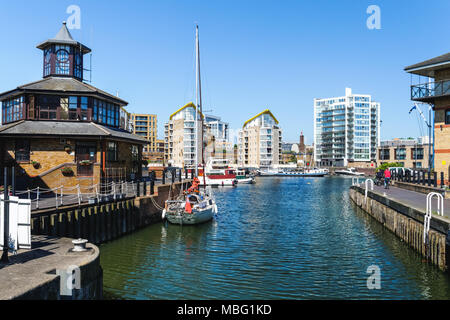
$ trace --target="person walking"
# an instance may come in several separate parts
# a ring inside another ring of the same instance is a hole
[[[387,167],[386,170],[384,172],[384,187],[385,189],[389,189],[390,177],[391,179],[391,173],[389,169]]]

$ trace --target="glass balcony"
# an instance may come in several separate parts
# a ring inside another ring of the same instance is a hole
[[[438,97],[449,96],[450,94],[450,80],[436,81],[438,82],[427,83],[416,85],[411,86],[411,100],[418,101],[428,102],[433,100]]]

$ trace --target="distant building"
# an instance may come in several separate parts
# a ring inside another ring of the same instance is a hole
[[[380,138],[380,104],[373,101],[370,95],[352,94],[351,88],[346,88],[345,92],[345,96],[322,99],[314,99],[314,153],[316,163],[322,166],[370,166],[372,161],[376,160],[376,152]]]
[[[165,144],[164,140],[162,140],[156,139],[156,147],[155,151],[149,152],[148,155],[147,160],[151,163],[153,164],[156,163],[164,164],[165,148]]]
[[[304,141],[304,137],[303,132],[301,132],[300,137],[299,146],[298,144],[299,149],[299,153],[303,153],[302,154],[306,152],[306,147]]]
[[[201,164],[202,158],[201,133],[201,117],[204,117],[193,103],[191,102],[176,111],[170,116],[169,120],[165,125],[165,163],[177,167],[193,167],[197,164]],[[209,155],[214,147],[212,136],[209,129],[209,125],[204,124],[203,137],[204,144],[208,146],[204,151],[204,159],[206,164]]]
[[[229,124],[225,122],[221,121],[221,118],[216,116],[210,115],[205,115],[205,124],[209,125],[211,132],[209,133],[215,137],[215,141],[218,142],[228,142],[229,136]]]
[[[423,143],[422,139],[414,140],[416,139],[391,139],[393,140],[381,141],[381,142],[377,152],[378,155],[377,164],[381,165],[385,163],[396,162],[407,168],[428,168],[429,143]]]
[[[411,97],[412,101],[427,103],[432,105],[434,114],[434,122],[433,126],[434,134],[434,156],[432,160],[434,164],[434,169],[438,174],[438,179],[440,180],[440,172],[444,172],[444,183],[449,184],[450,182],[449,170],[450,164],[450,52],[439,56],[404,68],[406,72],[419,76],[418,84],[413,84],[410,89]],[[420,79],[420,77],[425,77],[425,79]]]
[[[156,147],[157,125],[157,116],[153,114],[139,114],[131,113],[130,117],[132,125],[133,134],[137,135],[147,140],[148,144],[144,146],[143,153],[143,158],[147,160],[151,152],[156,152]]]
[[[277,165],[281,162],[282,152],[282,148],[281,144],[282,138],[282,132],[278,125],[279,122],[270,111],[267,109],[253,117],[245,122],[242,129],[239,132],[239,152],[238,161],[239,165],[245,167],[262,168]]]

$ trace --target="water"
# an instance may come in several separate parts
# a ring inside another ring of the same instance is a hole
[[[133,299],[409,299],[448,299],[450,295],[450,284],[448,275],[422,261],[421,257],[387,230],[352,204],[348,196],[348,188],[351,184],[351,179],[333,177],[327,178],[288,178],[262,177],[253,185],[240,185],[236,188],[224,188],[214,189],[220,215],[212,222],[197,226],[177,226],[160,223],[101,246],[101,264],[104,270],[104,292],[106,298]],[[377,265],[381,271],[381,290],[371,290],[367,289],[367,267]]]

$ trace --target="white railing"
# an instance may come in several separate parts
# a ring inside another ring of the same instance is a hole
[[[427,243],[429,230],[430,228],[430,224],[432,213],[432,200],[435,196],[437,199],[437,214],[441,216],[445,215],[444,214],[444,199],[442,195],[438,193],[434,192],[432,192],[427,195],[426,202],[426,213],[424,217],[424,229],[423,240],[425,244]]]
[[[19,190],[14,193],[18,196],[24,195],[26,194],[31,203],[35,203],[36,209],[39,209],[40,204],[45,199],[49,199],[44,195],[54,194],[55,200],[55,208],[64,205],[64,201],[71,200],[77,202],[79,206],[83,201],[83,197],[94,198],[99,202],[102,198],[111,196],[114,200],[117,199],[119,194],[117,186],[121,186],[121,194],[126,194],[130,193],[136,196],[137,194],[137,184],[133,181],[130,182],[123,181],[119,182],[101,183],[86,187],[78,185],[71,187],[61,186],[50,189],[38,187],[31,189],[23,190]],[[108,192],[102,193],[102,190],[109,190]],[[36,196],[32,200],[32,195]]]
[[[372,179],[366,179],[365,182],[365,203],[367,202],[368,188],[369,183],[371,185],[371,189],[373,192],[374,184],[374,183]]]

